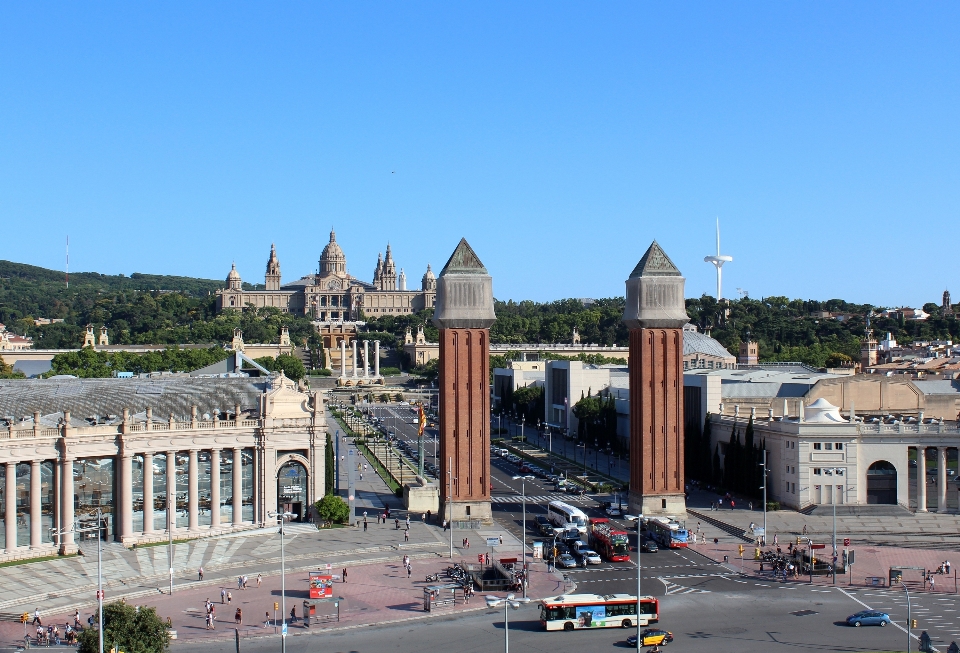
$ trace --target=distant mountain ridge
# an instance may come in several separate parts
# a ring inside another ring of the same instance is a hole
[[[174,291],[198,296],[207,294],[224,287],[224,281],[203,279],[182,276],[147,274],[136,272],[130,275],[107,275],[94,272],[70,272],[69,279],[71,287],[94,286],[101,290]],[[54,284],[67,291],[64,272],[12,261],[0,260],[0,287],[6,287],[8,282],[26,282],[36,284]]]

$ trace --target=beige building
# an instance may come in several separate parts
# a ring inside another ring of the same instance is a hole
[[[301,520],[309,518],[309,506],[323,496],[326,430],[322,397],[299,390],[296,384],[282,375],[262,378],[200,378],[183,375],[161,375],[153,378],[0,380],[0,458],[2,561],[76,550],[73,535],[56,536],[51,533],[71,526],[76,518],[103,513],[104,536],[128,544],[165,540],[171,530],[175,537],[203,537],[265,525],[270,511],[291,511]]]
[[[406,290],[406,275],[401,268],[399,275],[389,244],[386,251],[386,258],[379,257],[372,284],[362,281],[348,274],[345,254],[336,240],[335,232],[331,230],[329,243],[325,246],[320,257],[318,274],[310,274],[290,283],[281,285],[280,263],[273,245],[267,262],[264,290],[243,290],[241,276],[233,266],[226,280],[227,288],[217,291],[217,310],[274,307],[282,311],[306,315],[319,322],[348,322],[361,320],[363,315],[373,316],[409,314],[434,307],[436,294],[436,279],[429,265],[422,278],[420,290]]]

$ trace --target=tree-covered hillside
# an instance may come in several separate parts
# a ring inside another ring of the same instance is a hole
[[[312,338],[311,320],[272,309],[216,314],[214,293],[224,282],[183,277],[134,274],[129,277],[81,273],[72,275],[68,290],[60,272],[0,260],[0,321],[16,333],[32,336],[40,348],[74,348],[80,345],[85,324],[106,325],[113,344],[173,344],[230,342],[235,327],[242,328],[246,342],[277,342],[281,326],[287,326],[295,343]],[[706,295],[686,302],[690,320],[736,354],[740,342],[749,336],[759,341],[761,361],[799,361],[820,367],[850,358],[858,360],[866,313],[882,308],[835,299],[826,301],[790,299],[784,297],[748,298],[721,303]],[[548,303],[495,301],[497,321],[491,329],[492,343],[570,343],[575,326],[583,343],[626,345],[628,334],[621,322],[623,297],[584,301],[571,298]],[[954,317],[942,318],[939,306],[930,302],[923,307],[932,317],[922,321],[874,317],[871,324],[878,336],[890,331],[900,342],[939,338],[960,339],[960,326]],[[405,330],[424,323],[427,340],[435,343],[439,334],[431,322],[432,310],[401,316],[366,317],[367,328],[387,346],[402,344]],[[33,318],[61,318],[65,322],[35,327]],[[841,315],[824,317],[822,311]]]

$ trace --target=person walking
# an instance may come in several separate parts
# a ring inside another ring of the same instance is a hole
[[[232,601],[232,593],[228,591],[227,594],[227,605],[230,605]]]
[[[368,518],[364,517],[363,522],[363,530],[366,531],[368,530],[368,524],[367,519]]]
[[[80,615],[79,610],[75,610],[74,619],[74,629],[77,630],[81,629],[82,625],[81,626]]]
[[[935,580],[932,574],[928,574],[928,579],[930,590],[931,592],[935,591]]]
[[[225,604],[226,602],[226,592],[225,588],[221,588],[221,604]]]
[[[408,579],[410,579],[412,575],[412,566],[409,562],[406,567]]]
[[[291,623],[295,623],[297,621],[296,612],[296,605],[294,605],[291,609],[290,613],[290,617]]]
[[[260,573],[258,573],[256,583],[257,581],[257,585],[258,589],[261,585],[262,581],[262,574]]]
[[[409,542],[409,529],[406,529],[404,532],[404,540],[405,542]]]
[[[242,625],[242,610],[239,606],[236,610],[235,615],[235,622],[238,626]]]
[[[200,566],[198,570],[198,580],[201,581],[203,580],[204,571],[202,566]]]
[[[395,530],[399,530],[399,518],[395,518]]]
[[[342,570],[342,581],[343,583],[347,583],[347,577],[348,575],[347,568],[344,567]]]
[[[263,628],[267,628],[269,626],[271,619],[269,611],[265,611],[265,620],[263,626]]]
[[[948,560],[944,562],[945,573],[948,575],[950,574],[951,563]]]

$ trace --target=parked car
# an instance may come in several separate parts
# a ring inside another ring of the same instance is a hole
[[[888,613],[876,611],[868,610],[859,612],[849,616],[846,620],[847,624],[851,626],[858,627],[862,625],[878,625],[882,627],[887,625],[891,621]]]

